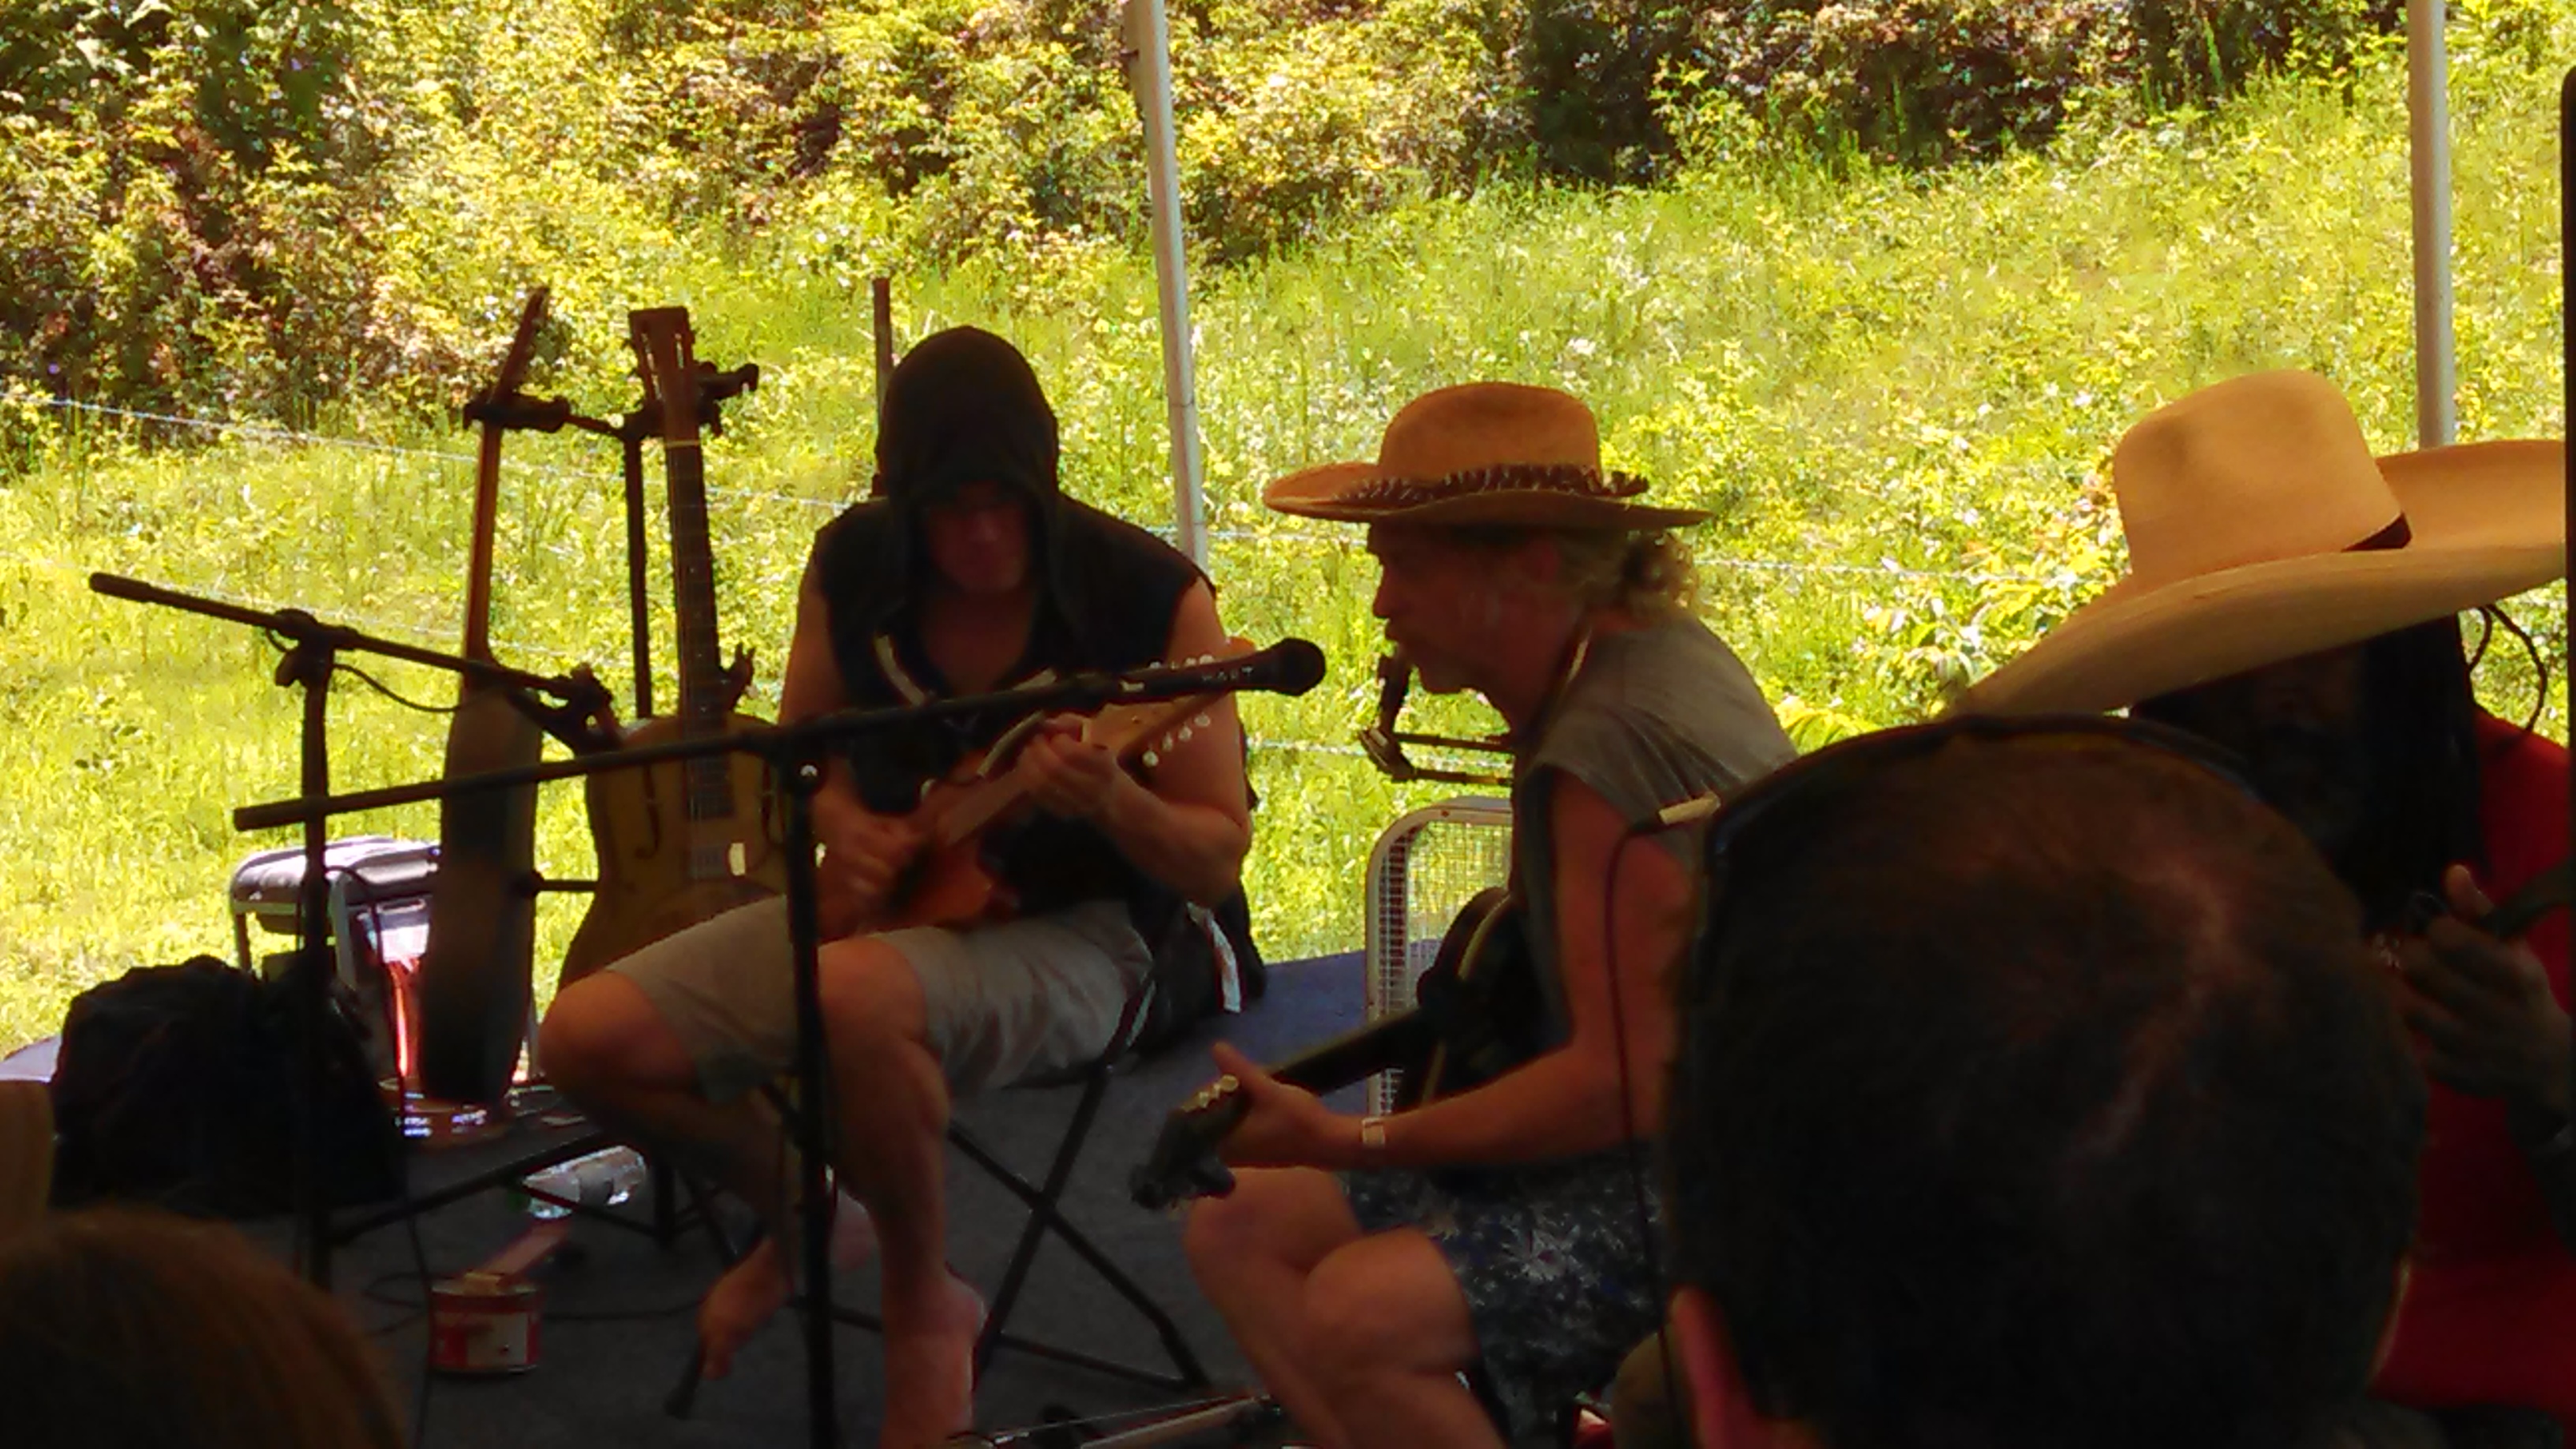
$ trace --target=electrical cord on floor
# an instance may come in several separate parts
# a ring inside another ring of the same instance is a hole
[[[411,1442],[413,1449],[426,1449],[429,1402],[433,1376],[436,1340],[434,1323],[430,1322],[427,1306],[430,1276],[418,1222],[418,1214],[409,1200],[408,1175],[406,1169],[404,1196],[405,1224],[413,1256],[415,1273],[424,1295],[419,1317],[422,1321],[423,1349]]]

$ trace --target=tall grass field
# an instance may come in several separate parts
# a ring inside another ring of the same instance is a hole
[[[2121,546],[2102,469],[2123,427],[2192,387],[2256,367],[2311,367],[2343,385],[2377,447],[2410,446],[2414,390],[2403,64],[2390,59],[2341,84],[2271,82],[2220,111],[2126,129],[2077,121],[2046,150],[1932,173],[1792,162],[1715,145],[1676,182],[1645,191],[1502,188],[1378,212],[1286,255],[1199,274],[1193,299],[1216,581],[1237,633],[1315,638],[1333,661],[1327,683],[1302,699],[1245,701],[1261,808],[1248,882],[1262,944],[1277,958],[1357,945],[1364,858],[1387,821],[1450,790],[1387,783],[1350,748],[1374,701],[1373,568],[1352,532],[1265,514],[1262,483],[1307,463],[1369,455],[1391,412],[1426,388],[1486,377],[1559,385],[1597,409],[1613,461],[1716,517],[1695,535],[1707,619],[1743,655],[1803,744],[1922,716],[1953,686],[1996,665],[2119,571]],[[461,630],[473,439],[460,429],[351,412],[276,433],[84,411],[17,390],[0,403],[0,1051],[56,1030],[72,995],[131,966],[231,950],[225,884],[239,858],[292,837],[236,833],[231,809],[296,793],[298,699],[272,682],[272,646],[234,626],[93,596],[85,577],[99,569],[453,649]],[[753,711],[772,712],[797,580],[814,530],[866,488],[874,382],[864,281],[804,265],[776,238],[594,264],[557,292],[565,324],[615,338],[627,306],[686,304],[702,358],[764,369],[707,453],[724,634],[757,651]],[[2454,73],[2460,434],[2467,440],[2562,434],[2554,70],[2530,54],[2462,48]],[[1170,521],[1154,275],[1143,257],[1097,248],[895,277],[897,326],[906,339],[961,321],[997,329],[1030,352],[1064,422],[1068,487],[1143,524]],[[510,439],[493,629],[504,661],[544,672],[588,662],[626,698],[629,671],[619,464],[612,444],[572,434]],[[332,692],[333,783],[350,788],[423,780],[440,771],[445,722],[344,677]],[[2491,707],[2564,736],[2563,612],[2554,592],[2516,603],[2539,656],[2500,636],[2478,672]],[[560,877],[592,871],[579,790],[554,786],[541,802],[538,863]],[[596,416],[632,406],[633,382],[593,370],[534,379]],[[428,705],[453,701],[452,680],[389,661],[367,666],[388,691]],[[575,896],[541,904],[541,991],[581,909]],[[427,807],[344,821],[339,829],[433,838]],[[1426,718],[1450,730],[1493,727],[1463,701],[1437,701]],[[669,698],[669,618],[658,618],[661,691]],[[656,508],[655,590],[669,593]]]

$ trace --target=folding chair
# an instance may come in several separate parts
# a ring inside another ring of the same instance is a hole
[[[1009,1166],[969,1129],[952,1119],[946,1134],[957,1151],[1029,1210],[1015,1241],[1001,1280],[987,1302],[987,1318],[975,1346],[972,1369],[980,1382],[997,1351],[1006,1348],[1162,1390],[1180,1392],[1206,1388],[1212,1380],[1168,1312],[1066,1215],[1060,1204],[1114,1075],[1130,1056],[1155,994],[1155,978],[1149,973],[1127,998],[1109,1044],[1092,1061],[1068,1072],[1008,1090],[1079,1086],[1078,1096],[1040,1182],[1033,1183]],[[1010,1333],[1008,1325],[1043,1242],[1052,1233],[1148,1322],[1172,1368],[1168,1372]],[[699,1351],[694,1343],[679,1381],[665,1399],[665,1410],[674,1418],[691,1416],[700,1380]],[[865,1310],[835,1304],[832,1317],[845,1324],[882,1334],[882,1318]],[[728,1266],[741,1256],[719,1231],[718,1246]],[[791,1109],[773,1094],[782,1114]]]
[[[1000,1283],[989,1302],[987,1320],[975,1349],[974,1372],[980,1381],[994,1354],[1004,1347],[1164,1390],[1192,1390],[1208,1386],[1209,1376],[1167,1312],[1135,1280],[1062,1213],[1060,1203],[1116,1070],[1127,1060],[1156,990],[1150,973],[1128,998],[1108,1048],[1071,1077],[1081,1090],[1041,1182],[1034,1184],[1013,1170],[962,1125],[952,1120],[947,1132],[952,1146],[1029,1209]],[[1009,1333],[1006,1328],[1044,1239],[1053,1233],[1150,1324],[1173,1368],[1169,1373]]]

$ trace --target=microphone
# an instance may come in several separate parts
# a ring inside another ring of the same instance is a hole
[[[1259,651],[1199,665],[1157,666],[1116,676],[1108,703],[1139,703],[1199,695],[1258,690],[1296,697],[1308,691],[1322,680],[1327,666],[1323,651],[1311,641],[1291,636]]]

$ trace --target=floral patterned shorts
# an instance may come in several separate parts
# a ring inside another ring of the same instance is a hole
[[[1522,1167],[1427,1172],[1397,1169],[1345,1172],[1340,1178],[1363,1231],[1373,1233],[1408,1227],[1424,1232],[1446,1259],[1468,1302],[1482,1353],[1483,1388],[1506,1438],[1543,1437],[1578,1396],[1608,1386],[1625,1355],[1662,1322],[1656,1262],[1665,1227],[1649,1154],[1615,1149],[1606,1153]],[[1641,1241],[1640,1182],[1653,1235]]]

